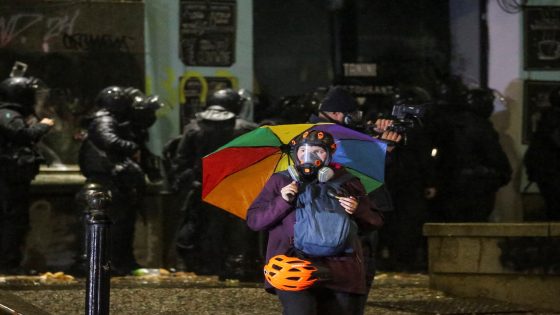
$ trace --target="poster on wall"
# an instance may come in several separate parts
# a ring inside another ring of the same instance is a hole
[[[556,70],[560,69],[560,6],[529,6],[524,9],[524,24],[524,68],[527,70]]]
[[[184,64],[188,66],[231,66],[235,61],[236,17],[236,0],[180,0],[180,24],[179,28],[180,57]]]
[[[549,96],[551,91],[556,88],[560,88],[560,81],[534,81],[530,80],[524,82],[524,104],[522,134],[522,143],[527,145],[536,129],[537,124],[542,115],[542,111],[550,107]]]

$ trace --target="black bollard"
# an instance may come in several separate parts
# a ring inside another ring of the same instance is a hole
[[[87,218],[87,230],[86,234],[87,246],[88,271],[86,291],[85,312],[86,315],[102,315],[109,314],[110,296],[110,258],[109,254],[110,246],[110,220],[106,212],[106,210],[111,200],[110,194],[104,191],[92,191],[86,195],[86,199],[89,210],[89,215]]]

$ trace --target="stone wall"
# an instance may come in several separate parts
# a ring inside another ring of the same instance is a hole
[[[25,247],[25,254],[24,263],[25,267],[41,272],[50,271],[66,271],[73,263],[80,250],[80,233],[83,233],[80,221],[80,210],[75,201],[75,195],[83,185],[85,179],[79,172],[77,168],[70,168],[66,170],[43,170],[32,184],[31,193],[30,216],[30,229]],[[175,265],[173,238],[180,216],[177,204],[177,196],[162,193],[160,185],[148,185],[148,189],[145,199],[145,210],[139,215],[136,223],[135,244],[135,254],[140,264],[149,267],[171,267]]]
[[[509,224],[487,223],[459,223],[451,224],[429,223],[424,225],[424,234],[428,239],[430,284],[434,288],[455,295],[467,297],[487,297],[537,308],[560,310],[560,301],[558,297],[560,293],[560,223],[519,223]]]

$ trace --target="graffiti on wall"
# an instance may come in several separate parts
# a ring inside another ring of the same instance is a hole
[[[45,106],[38,111],[39,118],[50,117],[55,119],[55,127],[43,140],[48,159],[53,165],[63,168],[66,164],[77,164],[77,154],[80,144],[77,136],[81,128],[80,122],[93,108],[96,94],[105,87],[112,85],[133,86],[143,90],[145,86],[144,45],[144,6],[142,2],[113,3],[101,2],[87,3],[70,3],[66,1],[53,1],[38,3],[31,5],[12,0],[0,3],[0,80],[6,78],[15,62],[19,61],[28,64],[28,69],[26,75],[41,78],[50,88],[50,97]]]

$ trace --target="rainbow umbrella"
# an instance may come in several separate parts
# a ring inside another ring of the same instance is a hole
[[[293,164],[289,154],[289,141],[308,129],[320,130],[332,134],[337,145],[337,149],[333,157],[333,162],[343,165],[351,173],[360,178],[368,193],[373,191],[383,183],[385,163],[386,144],[367,135],[339,125],[330,123],[320,124],[298,124],[263,126],[234,139],[214,152],[203,158],[203,176],[202,199],[235,215],[245,219],[247,209],[260,192],[271,175],[276,172],[286,170],[289,164]]]

